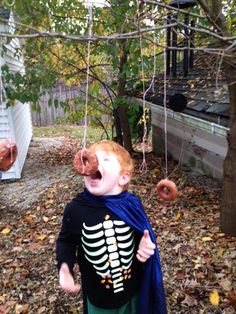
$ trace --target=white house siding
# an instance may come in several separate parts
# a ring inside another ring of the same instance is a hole
[[[174,159],[180,161],[180,163],[189,165],[195,172],[213,177],[217,179],[221,179],[223,175],[223,163],[227,152],[228,146],[226,136],[228,129],[210,122],[193,117],[167,109],[166,119],[167,133],[167,151]],[[165,151],[165,117],[164,108],[148,102],[146,102],[146,107],[151,108],[152,137],[153,151],[158,154],[163,154]],[[140,105],[142,105],[142,101],[138,100],[134,101]]]
[[[32,136],[32,125],[30,107],[28,103],[23,104],[17,100],[14,107],[6,108],[6,104],[3,99],[3,103],[0,106],[0,139],[6,139],[8,138],[16,141],[18,151],[18,155],[16,160],[14,164],[10,170],[2,173],[2,179],[20,179],[23,167]],[[1,56],[1,65],[6,64],[8,65],[11,72],[19,72],[23,74],[25,70],[22,56],[18,57],[15,56],[16,48],[20,47],[19,39],[12,39],[10,43],[7,46],[7,51],[4,55],[4,60]],[[7,31],[6,26],[0,24],[0,31]]]

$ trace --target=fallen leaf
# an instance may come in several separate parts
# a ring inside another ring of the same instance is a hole
[[[45,216],[44,215],[43,220],[44,222],[48,222],[49,220],[49,218]]]
[[[54,204],[54,199],[49,199],[47,202],[48,205],[50,205]]]
[[[6,306],[2,305],[0,305],[0,313],[5,314],[7,314],[8,313],[10,309],[8,308],[7,310]]]
[[[205,274],[203,272],[200,272],[196,273],[195,277],[199,279],[201,279],[205,278]]]
[[[45,308],[44,306],[40,308],[37,313],[38,314],[46,313],[46,309],[47,311],[46,306]]]
[[[32,214],[26,214],[24,217],[25,220],[30,222],[31,221],[36,218],[36,216]]]
[[[42,241],[48,236],[44,234],[40,235],[39,235],[35,238],[38,240]]]
[[[222,257],[224,253],[224,248],[220,247],[217,251],[217,255],[218,257]]]
[[[4,303],[5,301],[5,296],[7,295],[4,294],[0,296],[0,303]]]
[[[13,247],[12,250],[14,252],[21,252],[23,249],[21,247],[17,246],[15,247]]]
[[[231,291],[232,289],[232,285],[230,280],[226,278],[222,278],[220,282],[219,283],[224,290],[227,291]]]
[[[178,221],[180,219],[181,215],[179,212],[178,212],[175,217],[174,220],[174,221]]]
[[[176,276],[175,274],[176,279],[180,280],[184,280],[185,279],[187,275],[185,269],[181,270],[179,270],[176,272]]]
[[[193,306],[197,305],[197,300],[193,297],[189,295],[185,295],[185,299],[181,302],[184,304],[186,304],[191,307],[192,306]]]
[[[212,238],[208,236],[209,237],[203,237],[201,240],[204,242],[208,242],[214,240]]]
[[[9,307],[16,306],[14,305],[18,302],[12,300],[11,301],[7,301],[7,306],[11,306]]]
[[[49,300],[50,303],[52,303],[56,301],[57,300],[57,296],[55,295],[51,295],[48,300]]]
[[[15,314],[27,313],[28,311],[29,305],[27,304],[22,305],[20,304],[16,304],[15,309]]]
[[[218,305],[220,300],[220,297],[218,291],[215,289],[214,289],[210,292],[209,299],[212,305]]]
[[[236,291],[230,291],[227,295],[229,302],[235,310],[236,308]]]
[[[9,234],[11,230],[9,228],[5,228],[0,232],[4,235],[8,235]]]
[[[174,249],[176,253],[178,253],[180,248],[181,248],[182,244],[181,245],[180,243],[176,245],[172,248]]]

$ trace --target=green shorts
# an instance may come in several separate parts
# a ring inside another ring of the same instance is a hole
[[[120,307],[115,309],[109,309],[99,308],[91,304],[89,300],[87,298],[88,314],[135,314],[137,313],[138,303],[138,294],[137,294],[133,296],[131,300]]]

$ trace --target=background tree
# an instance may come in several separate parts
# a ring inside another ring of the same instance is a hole
[[[158,46],[158,53],[166,48],[163,40],[164,16],[171,10],[175,10],[182,14],[186,11],[174,9],[168,5],[169,1],[162,2],[156,1],[107,1],[108,6],[98,7],[93,7],[93,35],[88,38],[88,9],[83,2],[72,0],[53,0],[49,1],[43,0],[17,0],[13,8],[17,16],[17,29],[25,40],[24,48],[27,71],[23,80],[15,75],[15,82],[18,89],[12,90],[9,85],[8,95],[9,99],[23,97],[36,102],[38,96],[42,90],[54,84],[58,79],[63,78],[67,84],[73,83],[80,84],[85,81],[87,65],[87,41],[91,41],[90,74],[90,90],[98,90],[102,86],[106,89],[114,117],[117,139],[122,144],[130,151],[132,148],[131,135],[128,118],[129,105],[126,100],[127,87],[134,78],[145,82],[147,77],[151,77],[153,65],[153,46]],[[230,130],[228,134],[229,149],[224,164],[224,173],[221,209],[221,225],[222,231],[235,235],[236,207],[236,137],[236,59],[235,0],[195,0],[200,5],[192,11],[197,20],[197,24],[193,29],[198,35],[198,45],[195,49],[223,56],[222,67],[228,82],[230,101]],[[5,80],[13,81],[13,76],[6,70]],[[153,41],[153,32],[155,32],[159,43]],[[149,20],[155,20],[155,25],[150,25]],[[185,26],[180,22],[176,21],[175,25]],[[213,48],[209,47],[209,43],[214,44]],[[145,68],[145,77],[141,68]],[[103,96],[99,95],[100,102]],[[10,37],[8,33],[4,37]]]
[[[17,21],[22,24],[17,24],[18,32],[22,34],[42,30],[48,34],[64,34],[71,35],[75,38],[88,33],[89,23],[93,24],[93,33],[98,37],[114,36],[112,40],[92,40],[89,67],[90,76],[89,85],[89,95],[96,95],[98,104],[102,102],[105,107],[111,110],[116,130],[116,140],[130,151],[132,150],[132,137],[129,120],[129,105],[125,98],[127,91],[127,83],[135,79],[141,79],[141,58],[146,64],[146,76],[149,76],[148,72],[153,66],[145,60],[149,53],[148,44],[144,43],[146,47],[146,56],[140,56],[140,40],[138,32],[144,22],[145,15],[137,14],[137,4],[127,1],[121,1],[119,6],[116,1],[109,1],[109,6],[93,7],[93,20],[89,21],[88,9],[85,2],[66,0],[62,2],[41,0],[29,2],[25,0],[18,0],[13,7]],[[14,74],[9,73],[8,69],[4,67],[5,84],[9,103],[13,103],[16,97],[22,101],[32,101],[35,108],[38,108],[38,98],[46,89],[55,84],[58,80],[62,80],[68,85],[76,84],[78,86],[84,85],[88,65],[87,54],[87,40],[71,40],[64,36],[51,36],[40,36],[36,38],[29,36],[22,47],[25,53],[26,75],[22,78]],[[116,38],[118,34],[125,34],[136,30],[136,38]],[[13,81],[15,84],[6,84]],[[101,93],[105,90],[107,95]]]
[[[217,43],[220,48],[225,49],[225,54],[223,57],[223,61],[222,65],[224,74],[227,79],[230,102],[230,117],[229,130],[227,138],[228,142],[228,151],[224,163],[224,171],[221,204],[221,219],[220,217],[221,230],[226,233],[236,236],[236,192],[235,194],[236,186],[236,41],[235,43],[236,35],[236,13],[235,9],[236,3],[235,1],[228,1],[212,0],[207,2],[202,0],[198,0],[207,17],[209,22],[220,37]]]

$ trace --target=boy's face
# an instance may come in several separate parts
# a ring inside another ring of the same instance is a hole
[[[130,178],[128,173],[120,174],[121,168],[120,164],[115,154],[106,152],[102,150],[99,150],[95,152],[98,159],[99,165],[97,173],[91,176],[84,177],[85,186],[91,194],[98,196],[105,195],[115,195],[121,193],[124,185],[128,183]]]

